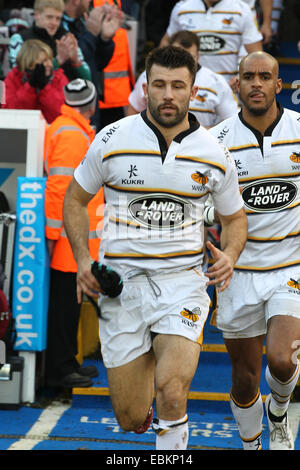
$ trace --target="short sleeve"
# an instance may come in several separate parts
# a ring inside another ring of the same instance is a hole
[[[92,143],[87,152],[85,156],[81,162],[75,170],[74,174],[74,178],[82,188],[86,191],[91,194],[96,194],[103,184],[104,182],[102,163],[102,155],[101,136],[98,134]]]
[[[212,192],[212,197],[214,204],[215,209],[222,215],[231,215],[243,208],[244,204],[242,197],[239,190],[238,176],[235,163],[229,152],[227,148],[221,144],[219,144],[221,148],[225,155],[226,161],[226,168],[225,172],[213,189]]]
[[[178,13],[179,9],[181,6],[182,2],[180,0],[173,8],[171,12],[168,28],[167,26],[167,33],[170,38],[172,35],[180,30],[182,30],[182,27],[179,21],[179,17]]]
[[[242,37],[242,41],[244,45],[255,43],[260,41],[264,38],[259,30],[257,22],[254,17],[253,14],[248,6],[249,5],[244,4],[243,7],[243,18]]]
[[[146,72],[144,71],[139,77],[136,83],[134,88],[129,96],[129,102],[132,107],[138,112],[142,112],[146,107],[147,105],[146,100],[143,89],[143,83],[146,83]]]

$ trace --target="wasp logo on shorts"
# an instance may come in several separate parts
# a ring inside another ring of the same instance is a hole
[[[287,284],[291,287],[295,289],[298,289],[300,292],[300,279],[296,280],[295,280],[291,278],[290,277],[290,281]]]
[[[300,152],[293,152],[291,156],[290,155],[290,160],[294,162],[295,163],[300,163]]]
[[[208,177],[200,172],[198,171],[197,171],[191,175],[191,178],[196,182],[202,185],[203,187],[208,181]]]
[[[281,179],[270,178],[270,179],[259,180],[244,187],[242,191],[242,196],[246,207],[257,212],[270,212],[279,211],[290,205],[296,197],[297,193],[297,186],[292,182]]]
[[[201,316],[201,312],[199,307],[197,307],[192,310],[192,311],[186,308],[183,309],[180,313],[183,317],[187,319],[193,321],[191,322],[196,323],[199,319],[200,314]]]

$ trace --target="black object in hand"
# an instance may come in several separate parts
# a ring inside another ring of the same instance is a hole
[[[104,265],[95,261],[92,265],[91,270],[92,273],[96,278],[104,294],[112,298],[117,297],[122,291],[123,287],[123,283],[118,273],[111,268]]]
[[[49,80],[49,77],[47,77],[45,72],[45,68],[43,64],[36,64],[35,68],[31,71],[30,72],[28,81],[31,86],[40,90],[44,88],[47,84]]]

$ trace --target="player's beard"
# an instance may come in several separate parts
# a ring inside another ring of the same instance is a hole
[[[160,110],[162,106],[167,105],[167,103],[157,106],[148,95],[148,108],[151,115],[156,122],[161,126],[166,128],[170,128],[175,126],[181,123],[185,118],[189,108],[189,102],[182,104],[181,108],[172,104],[175,110],[176,108],[176,113],[172,117],[168,117],[161,115]]]
[[[244,106],[247,108],[248,112],[255,116],[261,116],[265,114],[273,104],[276,100],[275,96],[275,94],[271,100],[267,100],[266,98],[265,104],[264,106],[258,107],[251,105],[247,99],[243,99],[242,95],[241,97],[240,95],[241,101],[242,101]]]

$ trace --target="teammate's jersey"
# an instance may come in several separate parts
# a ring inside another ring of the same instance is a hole
[[[95,194],[103,184],[105,199],[104,226],[101,236],[99,259],[114,268],[124,276],[135,270],[145,270],[153,273],[184,269],[203,264],[203,206],[210,192],[215,206],[222,215],[233,214],[244,206],[238,188],[238,181],[235,165],[227,150],[205,129],[200,126],[193,115],[189,116],[190,128],[176,136],[168,148],[161,133],[148,119],[145,112],[127,117],[102,129],[97,135],[82,162],[75,171],[75,179],[88,193]]]
[[[235,160],[239,178],[240,188],[248,218],[248,239],[246,245],[236,265],[236,269],[247,271],[266,271],[284,268],[288,266],[300,265],[300,114],[290,110],[279,107],[280,113],[278,118],[266,132],[264,137],[244,122],[241,112],[210,130],[228,149]]]
[[[238,57],[241,46],[255,43],[262,40],[262,35],[258,29],[258,26],[248,5],[241,0],[221,0],[214,6],[207,8],[203,0],[184,0],[178,2],[174,7],[171,13],[169,25],[167,31],[169,36],[180,30],[188,30],[198,34],[200,41],[200,64],[222,75],[228,82],[238,71]]]
[[[248,5],[254,15],[255,16],[256,16],[256,12],[255,7],[256,0],[241,0]]]
[[[213,72],[205,67],[200,67],[196,75],[195,81],[194,85],[199,87],[196,97],[190,101],[190,105],[189,109],[196,117],[199,123],[206,127],[210,127],[215,125],[234,114],[238,111],[238,106],[237,101],[229,85],[223,77]],[[143,83],[147,82],[145,70],[139,77],[132,92],[129,97],[129,102],[136,111],[140,112],[146,109],[146,101],[143,89]]]

